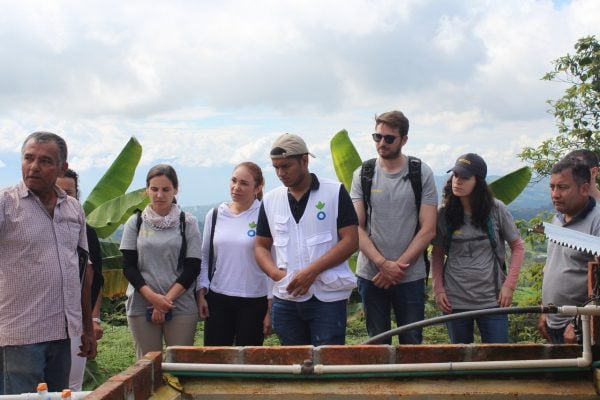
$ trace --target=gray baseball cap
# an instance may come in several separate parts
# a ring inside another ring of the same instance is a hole
[[[271,149],[270,156],[273,159],[285,158],[290,156],[308,154],[313,157],[316,157],[311,153],[310,153],[303,139],[299,136],[294,134],[287,133],[278,137],[273,144]]]

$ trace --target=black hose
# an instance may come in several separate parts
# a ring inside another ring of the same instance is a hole
[[[533,314],[537,313],[541,314],[554,313],[558,313],[558,307],[551,305],[549,306],[510,307],[483,309],[463,312],[459,313],[449,314],[411,323],[382,333],[372,337],[361,343],[362,345],[376,344],[388,338],[413,329],[439,324],[458,319],[477,317],[487,315],[512,314]]]

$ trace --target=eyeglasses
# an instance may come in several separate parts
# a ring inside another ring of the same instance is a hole
[[[392,144],[396,139],[401,137],[402,136],[388,135],[383,135],[379,133],[374,133],[373,132],[372,137],[375,142],[380,142],[382,138],[384,139],[385,143],[390,144]]]

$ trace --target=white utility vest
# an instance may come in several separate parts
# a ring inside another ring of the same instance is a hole
[[[332,302],[346,299],[350,296],[352,289],[356,287],[356,278],[350,269],[347,260],[340,264],[321,273],[304,296],[294,297],[287,293],[286,288],[297,272],[322,256],[338,243],[337,224],[340,183],[332,180],[324,179],[319,181],[320,185],[319,190],[311,190],[305,210],[298,224],[295,220],[290,209],[287,187],[279,187],[266,194],[263,203],[273,241],[273,247],[275,251],[275,261],[278,268],[287,269],[287,274],[282,280],[275,282],[273,289],[273,295],[281,299],[301,302],[310,299],[313,295],[323,302]]]

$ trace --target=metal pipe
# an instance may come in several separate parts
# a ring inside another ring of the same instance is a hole
[[[450,321],[467,318],[473,318],[487,315],[510,314],[525,314],[548,313],[558,313],[558,307],[552,306],[533,306],[529,307],[514,307],[496,308],[475,310],[445,315],[415,322],[387,331],[372,337],[360,344],[364,345],[373,344],[377,344],[382,341],[391,337],[410,330],[443,323]]]
[[[370,338],[360,344],[376,344],[388,338],[410,330],[443,323],[454,320],[466,318],[470,318],[488,315],[511,314],[517,314],[556,313],[573,316],[586,314],[600,316],[600,308],[590,304],[584,307],[570,306],[563,306],[557,307],[552,305],[546,306],[516,307],[495,308],[475,310],[452,314],[449,314],[411,323],[382,333]]]
[[[219,372],[241,374],[313,374],[318,375],[376,373],[431,372],[477,371],[494,370],[504,370],[508,369],[521,371],[539,368],[588,368],[592,362],[590,325],[590,315],[600,315],[600,307],[592,304],[583,307],[566,306],[562,307],[545,307],[541,309],[548,312],[582,316],[583,349],[582,357],[571,359],[528,360],[464,362],[396,364],[335,365],[315,365],[308,368],[297,365],[258,365],[214,364],[162,363],[163,370],[170,371],[202,372],[213,373]],[[522,312],[524,308],[531,309],[531,307],[520,307],[517,311]],[[486,310],[496,313],[496,309]],[[532,307],[536,310],[540,310],[540,307]],[[464,317],[466,313],[459,313]]]

